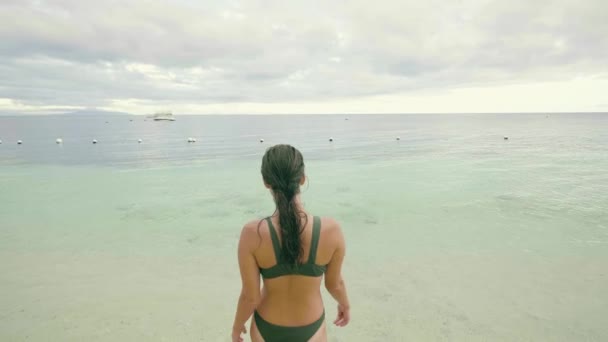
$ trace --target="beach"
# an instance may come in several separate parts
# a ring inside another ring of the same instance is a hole
[[[330,341],[607,341],[608,295],[608,114],[530,114],[226,116],[177,116],[176,122],[152,122],[141,116],[84,117],[0,117],[0,309],[0,341],[224,341],[228,339],[240,286],[235,248],[244,222],[272,214],[274,206],[260,175],[261,157],[267,147],[277,143],[291,143],[304,154],[308,179],[301,192],[306,207],[313,215],[330,216],[340,221],[348,244],[344,272],[352,307],[352,323],[341,329],[328,325]],[[331,297],[323,290],[329,323],[337,312]],[[187,137],[196,137],[196,143],[187,143]]]

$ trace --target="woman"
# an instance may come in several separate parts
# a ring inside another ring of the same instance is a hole
[[[301,153],[290,145],[277,145],[268,149],[263,157],[261,171],[265,185],[272,193],[276,206],[276,211],[272,216],[260,221],[249,222],[242,229],[238,250],[238,257],[242,283],[242,289],[239,299],[232,332],[232,341],[243,341],[241,334],[246,333],[245,322],[254,314],[250,329],[252,341],[281,341],[327,341],[324,319],[325,315],[320,289],[321,281],[325,273],[325,287],[338,303],[338,314],[334,324],[341,327],[347,325],[350,319],[349,306],[345,285],[341,275],[341,269],[345,251],[345,243],[339,224],[333,219],[315,217],[306,212],[300,199],[300,186],[305,183],[304,162]],[[260,292],[260,274],[263,279],[263,288]]]

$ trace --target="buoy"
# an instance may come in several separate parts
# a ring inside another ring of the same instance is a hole
[[[330,142],[333,142],[333,138],[331,136],[329,139]]]
[[[260,139],[260,143],[263,143],[264,141],[264,139]]]
[[[509,138],[506,136],[504,136],[504,140],[508,140]]]
[[[97,144],[97,140],[95,139],[93,139],[92,142],[93,144]]]
[[[22,140],[18,140],[17,143],[17,144],[21,145],[22,144]]]
[[[196,142],[196,138],[192,138],[192,141],[193,143]]]
[[[0,140],[0,144],[2,144],[2,140]]]
[[[61,138],[57,138],[56,140],[56,144],[62,144],[63,140]]]
[[[396,137],[396,140],[399,141],[400,139],[400,137]]]
[[[142,139],[138,139],[138,143],[142,143]]]
[[[190,137],[186,140],[190,143],[192,143],[196,142],[196,139],[192,137]]]

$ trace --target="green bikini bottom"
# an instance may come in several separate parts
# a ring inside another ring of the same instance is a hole
[[[323,323],[325,316],[325,311],[318,320],[308,325],[292,327],[281,326],[270,323],[266,321],[255,310],[254,315],[255,322],[258,329],[265,342],[307,342],[316,333]]]

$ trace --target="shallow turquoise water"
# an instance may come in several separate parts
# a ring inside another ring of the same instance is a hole
[[[345,329],[329,329],[331,341],[397,341],[404,340],[471,341],[600,341],[608,339],[608,295],[608,114],[543,115],[455,115],[363,116],[243,117],[181,117],[174,123],[148,122],[139,117],[82,118],[64,117],[22,118],[0,117],[0,204],[0,340],[93,340],[224,341],[229,335],[240,284],[235,253],[239,229],[246,220],[271,214],[274,206],[259,177],[260,156],[272,143],[289,142],[303,150],[309,179],[302,196],[311,213],[336,217],[342,224],[349,244],[344,272],[353,305],[353,322]],[[325,294],[328,316],[336,314],[333,301]],[[184,140],[191,135],[199,140],[193,145]],[[63,145],[53,143],[56,137],[63,137]]]

